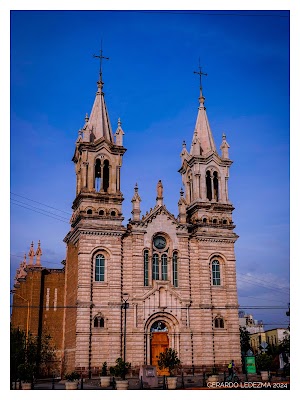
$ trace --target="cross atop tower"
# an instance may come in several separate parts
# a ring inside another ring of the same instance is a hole
[[[200,77],[200,99],[202,96],[202,75],[207,76],[207,73],[202,72],[202,67],[200,65],[200,59],[199,61],[199,73],[198,71],[194,71],[194,73],[199,75]]]
[[[110,59],[104,56],[103,57],[102,43],[102,39],[101,41],[101,45],[100,54],[98,55],[93,55],[94,58],[99,58],[100,60],[100,65],[99,78],[99,82],[102,83],[103,83],[102,78],[102,60],[104,59],[108,60]]]

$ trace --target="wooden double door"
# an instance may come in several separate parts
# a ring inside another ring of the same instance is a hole
[[[164,369],[162,370],[161,371],[158,367],[158,358],[160,353],[165,351],[165,349],[169,347],[169,342],[168,333],[166,332],[154,332],[152,333],[151,342],[151,365],[156,366],[157,368],[157,375],[169,375],[168,371]]]

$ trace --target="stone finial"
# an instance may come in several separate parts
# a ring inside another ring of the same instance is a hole
[[[39,239],[38,246],[38,247],[36,251],[36,266],[41,266],[40,257],[41,259],[42,251],[40,245],[40,241]]]
[[[35,254],[33,247],[34,245],[32,241],[31,246],[28,254],[29,258],[29,264],[27,265],[31,266],[33,265],[33,261]]]
[[[121,120],[122,119],[118,118],[118,127],[115,133],[116,141],[116,145],[123,146],[123,138],[124,132],[121,126],[122,125]]]
[[[85,119],[86,124],[89,120],[88,112],[87,114],[86,112]]]
[[[181,187],[180,193],[180,197],[178,202],[179,216],[178,216],[180,224],[181,223],[186,223],[186,205],[187,205],[186,201],[183,196],[184,194],[184,192],[182,188]]]
[[[134,188],[134,193],[133,197],[131,201],[133,206],[132,212],[131,212],[133,216],[133,221],[140,221],[140,214],[141,212],[140,207],[141,199],[138,192],[138,187],[137,182]]]
[[[222,135],[222,143],[220,147],[222,154],[222,158],[227,159],[229,159],[229,152],[228,150],[230,147],[227,142],[226,140],[226,136],[224,132]]]

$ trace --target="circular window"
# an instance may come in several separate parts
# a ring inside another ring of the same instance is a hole
[[[156,236],[153,241],[154,245],[157,249],[163,249],[165,248],[167,243],[166,244],[166,239],[162,236]]]

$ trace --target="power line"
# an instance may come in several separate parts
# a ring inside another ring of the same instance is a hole
[[[62,264],[57,262],[47,261],[43,260],[43,263],[53,264],[60,265]],[[24,256],[21,256],[13,254],[10,253],[11,256],[20,258],[24,259]]]
[[[10,192],[12,195],[20,197],[25,199],[36,203],[47,207],[55,210],[69,215],[70,217],[70,212],[67,212],[53,207],[40,202],[34,200],[24,196]]]
[[[267,285],[263,285],[258,283],[257,281],[253,282],[250,282],[252,281],[244,278],[238,277],[237,278],[237,283],[240,279],[240,281],[257,286],[261,287],[265,289],[276,291],[279,291],[283,293],[288,295],[289,293],[285,290],[288,290],[285,288],[271,287]]]
[[[258,299],[268,301],[276,302],[284,304],[286,304],[286,302],[277,300],[273,300],[259,297],[246,296],[238,295],[239,298],[245,298]]]
[[[29,207],[24,206],[26,205],[19,204],[14,202],[14,200],[11,200],[13,204],[18,206],[35,212],[49,217],[60,221],[61,222],[68,223],[70,222],[66,219],[63,219],[63,217],[56,216],[60,218],[57,218],[54,216],[48,214],[54,214],[43,210],[45,212],[39,211],[36,210],[38,209],[35,209],[29,206]]]
[[[249,309],[264,310],[286,310],[286,307],[272,306],[227,306],[229,307],[223,306],[215,306],[210,306],[188,307],[165,307],[163,312],[169,312],[175,310],[234,310]],[[86,308],[86,306],[74,305],[58,305],[54,306],[50,305],[49,306],[43,305],[30,305],[29,308],[43,308],[43,309],[47,308],[51,309],[58,308],[64,308],[68,309],[69,308],[73,309]],[[120,302],[119,304],[111,305],[106,305],[96,306],[102,309],[121,309],[124,304]],[[154,308],[150,306],[141,306],[140,309],[152,310]],[[27,308],[27,305],[13,305],[17,308]],[[133,308],[129,306],[128,310],[133,310]],[[13,307],[11,304],[10,307]]]

